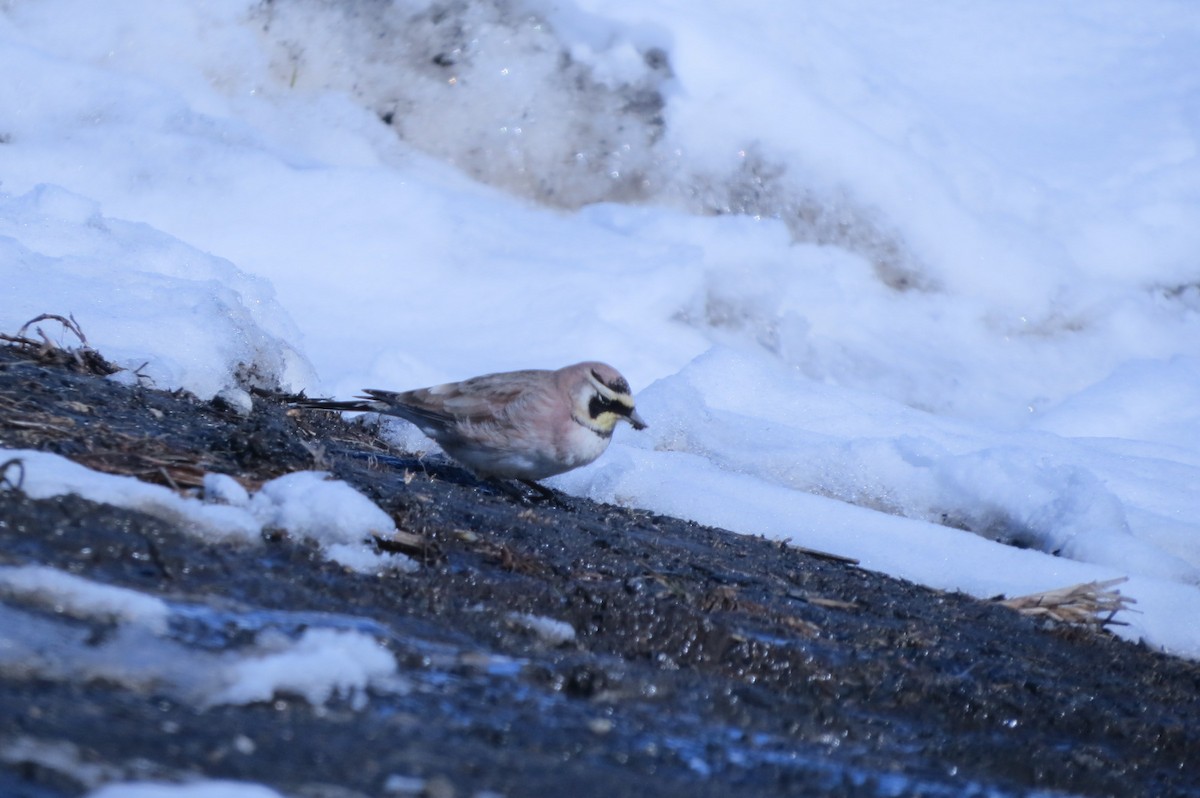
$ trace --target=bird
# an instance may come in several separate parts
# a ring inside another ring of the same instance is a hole
[[[537,481],[589,464],[606,451],[617,423],[625,421],[638,431],[648,426],[637,412],[628,381],[613,367],[603,362],[585,361],[554,370],[532,369],[488,374],[450,383],[401,392],[365,388],[362,395],[351,401],[305,400],[295,402],[296,406],[329,410],[370,412],[399,417],[415,425],[428,437],[437,442],[448,455],[477,476],[488,480],[517,480],[545,495],[550,495]]]

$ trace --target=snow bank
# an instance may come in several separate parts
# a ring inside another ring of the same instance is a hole
[[[1154,545],[1155,528],[1139,528],[1144,512],[1130,520],[1125,509],[1141,510],[1141,490],[1109,478],[1097,454],[1054,435],[996,433],[815,382],[762,363],[764,357],[717,349],[639,395],[639,405],[659,422],[644,436],[626,436],[631,443],[658,452],[681,452],[697,455],[727,471],[750,476],[794,490],[825,496],[878,511],[967,530],[995,540],[1160,578],[1200,585],[1200,561],[1169,553]],[[1133,469],[1168,490],[1186,492],[1200,472],[1144,456]],[[1200,535],[1200,521],[1194,521],[1188,536]]]
[[[1194,541],[1200,534],[1200,521],[1185,514],[1165,527],[1161,515],[1163,496],[1188,496],[1200,471],[1153,455],[1102,457],[1089,447],[1052,435],[990,431],[807,379],[782,369],[762,368],[763,355],[717,348],[675,376],[660,381],[638,395],[639,409],[652,423],[646,434],[620,432],[611,452],[597,465],[554,478],[555,486],[596,499],[644,507],[751,534],[760,534],[859,559],[867,567],[943,589],[961,590],[980,597],[1026,593],[1097,579],[1133,576],[1121,591],[1139,601],[1135,611],[1121,613],[1124,636],[1152,640],[1177,654],[1200,656],[1200,634],[1192,626],[1167,622],[1166,616],[1200,605],[1200,561],[1190,544],[1164,545],[1165,541]]]
[[[146,225],[109,218],[101,214],[99,204],[57,186],[41,185],[18,197],[0,194],[0,283],[5,284],[5,300],[0,306],[0,330],[13,334],[26,322],[46,312],[73,316],[90,340],[110,360],[161,387],[182,387],[207,400],[222,391],[253,387],[298,387],[312,382],[312,367],[286,339],[298,339],[298,333],[264,281],[245,274],[229,262],[197,250]],[[60,337],[56,323],[42,322],[45,332],[68,347],[80,344],[70,336]]]

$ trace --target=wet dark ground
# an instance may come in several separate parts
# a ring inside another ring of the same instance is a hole
[[[196,709],[168,693],[48,677],[34,669],[0,671],[0,796],[73,796],[115,779],[210,777],[256,781],[295,796],[467,795],[546,796],[996,796],[1063,793],[1101,796],[1200,796],[1200,667],[1094,631],[1050,626],[995,604],[922,588],[827,557],[654,514],[564,497],[558,502],[523,503],[438,460],[422,461],[390,450],[366,428],[260,396],[248,418],[222,405],[98,378],[85,364],[54,365],[24,348],[0,346],[0,446],[55,451],[85,464],[187,489],[205,470],[232,474],[248,485],[298,469],[326,468],[378,502],[407,534],[402,548],[423,563],[417,573],[365,577],[325,560],[309,545],[275,534],[258,546],[206,543],[161,520],[71,497],[34,501],[15,489],[0,490],[0,564],[40,563],[213,611],[206,621],[170,628],[175,638],[219,649],[269,627],[294,635],[310,624],[349,625],[384,639],[400,664],[406,690],[373,695],[361,710],[339,698],[320,708],[288,695],[263,704]],[[560,619],[576,629],[575,641],[554,646],[511,620],[514,611]]]

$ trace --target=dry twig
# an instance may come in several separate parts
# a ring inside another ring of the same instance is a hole
[[[779,541],[780,550],[785,550],[800,553],[808,556],[840,563],[853,566],[858,566],[860,561],[854,558],[820,550],[810,548],[795,544],[788,541]]]
[[[63,316],[58,314],[44,313],[30,320],[20,327],[16,335],[0,334],[0,340],[9,342],[30,351],[39,361],[57,363],[61,365],[72,365],[81,371],[105,377],[122,369],[109,362],[89,345],[81,327],[73,315]],[[34,328],[40,341],[28,337],[27,333],[31,326],[46,320],[56,321],[80,341],[79,348],[63,347],[54,341],[39,327]]]
[[[68,318],[57,314],[44,313],[26,322],[17,332],[17,338],[29,341],[25,334],[30,327],[40,321],[51,320],[60,322],[65,329],[74,334],[79,339],[83,349],[90,349],[85,335],[72,314]],[[44,345],[47,349],[62,348],[55,345],[41,329],[37,328],[38,335],[43,339]]]
[[[426,558],[430,553],[433,543],[426,537],[397,529],[385,537],[377,535],[373,536],[376,545],[380,551],[395,553],[402,553],[409,556]]]
[[[134,477],[146,482],[162,484],[178,492],[202,486],[205,473],[210,470],[208,458],[183,454],[176,454],[164,451],[150,453],[110,448],[94,450],[78,454],[74,459],[92,469],[108,473]]]
[[[8,489],[20,491],[22,488],[25,476],[25,467],[22,458],[12,458],[0,464],[0,489]],[[10,470],[17,472],[15,480],[8,475]]]

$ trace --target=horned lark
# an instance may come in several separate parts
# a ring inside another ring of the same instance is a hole
[[[544,491],[532,482],[591,463],[606,450],[617,422],[624,420],[640,431],[647,426],[635,409],[628,381],[614,368],[601,362],[583,362],[556,370],[528,370],[482,375],[468,380],[404,392],[368,389],[355,401],[312,400],[296,403],[302,407],[347,411],[362,411],[397,416],[415,424],[423,433],[437,442],[450,456],[482,478],[516,479]]]

